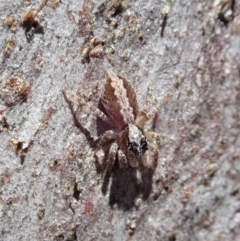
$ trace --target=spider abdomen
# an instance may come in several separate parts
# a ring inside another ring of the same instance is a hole
[[[103,88],[101,100],[106,112],[113,124],[118,130],[122,130],[127,127],[128,123],[133,123],[136,117],[138,110],[136,94],[133,87],[129,81],[111,71],[108,71],[108,78],[105,83]]]

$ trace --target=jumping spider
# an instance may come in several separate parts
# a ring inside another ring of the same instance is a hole
[[[83,96],[77,96],[65,90],[63,92],[64,96],[73,99],[79,106],[87,106],[94,114],[112,127],[112,129],[105,132],[97,141],[97,147],[96,154],[97,162],[101,163],[99,151],[107,146],[109,147],[106,168],[106,172],[111,173],[116,159],[119,163],[120,168],[129,167],[135,168],[139,167],[141,168],[148,167],[155,171],[158,161],[158,151],[150,142],[156,138],[157,134],[151,131],[149,127],[147,128],[147,122],[154,119],[156,116],[160,106],[159,102],[155,104],[156,108],[150,112],[150,104],[152,97],[152,89],[149,87],[144,107],[142,111],[138,111],[138,105],[135,91],[131,83],[123,77],[116,74],[112,71],[108,70],[107,73],[108,77],[103,86],[101,96],[101,101],[104,108],[104,112],[98,108],[91,105],[85,100]]]

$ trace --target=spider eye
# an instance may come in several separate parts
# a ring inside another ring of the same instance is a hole
[[[141,156],[145,153],[148,148],[147,143],[145,138],[143,138],[138,141],[140,142],[133,142],[131,143],[130,141],[129,150],[133,155],[137,156]]]
[[[141,145],[143,152],[144,154],[147,149],[148,151],[148,147],[147,142],[145,138],[144,138],[142,139],[141,140]]]

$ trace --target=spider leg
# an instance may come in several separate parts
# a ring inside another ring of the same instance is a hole
[[[130,166],[134,168],[138,167],[139,165],[139,159],[138,161],[137,157],[130,157],[128,156]]]
[[[128,162],[126,157],[122,150],[119,149],[117,155],[118,153],[118,159],[120,168],[127,168],[128,166]]]
[[[153,119],[157,114],[160,108],[162,103],[158,100],[157,99],[157,104],[154,104],[155,107],[154,108],[151,112],[150,110],[151,110],[150,106],[153,99],[153,95],[152,94],[153,90],[152,86],[152,82],[149,82],[148,85],[147,95],[146,98],[143,110],[138,112],[136,119],[136,123],[141,127],[143,127],[147,121]]]
[[[151,80],[148,84],[148,87],[147,94],[143,110],[145,112],[147,112],[149,109],[152,98],[153,87],[152,86],[152,82]]]
[[[146,167],[154,171],[156,168],[158,164],[158,151],[153,145],[149,145],[148,148],[148,149],[143,157],[143,163],[142,163],[144,167]]]
[[[105,153],[103,149],[100,149],[96,150],[94,154],[96,167],[97,168],[97,172],[99,173],[103,173],[105,171],[106,167],[106,158],[107,160]]]
[[[100,110],[96,107],[92,105],[85,101],[85,100],[82,94],[82,96],[78,96],[66,90],[61,91],[63,92],[64,96],[68,97],[67,98],[72,100],[79,105],[79,107],[85,106],[89,108],[93,113],[104,121],[111,125],[112,125],[112,123],[110,119]]]
[[[108,144],[116,140],[117,138],[117,133],[111,130],[108,130],[96,141],[97,145],[97,149],[95,152],[96,163],[99,170],[99,171],[104,172],[102,171],[106,169],[106,161],[107,159],[106,154],[107,152],[105,148],[104,147]],[[110,153],[110,148],[109,151]]]
[[[98,140],[98,147],[100,148],[112,141],[115,141],[117,139],[118,135],[115,131],[111,130],[109,130],[105,132]]]
[[[116,142],[115,142],[110,146],[109,153],[108,161],[107,166],[107,172],[110,173],[111,173],[113,167],[116,159],[118,148],[118,146]]]
[[[162,138],[155,132],[154,131],[144,130],[144,134],[148,142],[154,140],[156,145],[157,145],[158,148],[160,148],[162,142]]]
[[[148,120],[153,119],[155,118],[158,113],[160,109],[163,105],[164,104],[168,103],[172,97],[172,95],[173,94],[169,93],[162,99],[158,98],[155,98],[155,103],[156,101],[155,107],[153,109],[153,111],[152,111],[147,114],[148,118]]]
[[[92,137],[91,134],[79,121],[76,114],[77,111],[74,110],[72,102],[66,95],[66,91],[63,90],[62,92],[65,100],[68,105],[74,121],[75,126],[79,129],[81,130],[81,131],[85,136],[89,144],[92,148],[96,148],[96,144],[97,144],[95,140],[96,139]]]
[[[102,187],[102,191],[104,195],[107,193],[107,190],[109,182],[111,176],[111,172],[115,162],[117,156],[118,146],[116,142],[115,142],[110,146],[109,151],[107,162],[107,169],[104,176],[104,181]]]
[[[141,162],[138,169],[136,170],[136,174],[137,180],[139,184],[147,182],[147,184],[150,179],[151,181],[151,178],[158,164],[158,152],[156,148],[155,149],[153,145],[148,145],[148,149],[145,153],[141,159]],[[145,195],[144,193],[145,197],[147,192],[147,194],[150,193],[146,190],[144,191]],[[147,186],[145,185],[144,185],[145,187]],[[148,188],[147,188],[148,190],[150,189]]]

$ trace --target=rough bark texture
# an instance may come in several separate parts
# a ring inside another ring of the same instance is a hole
[[[39,0],[20,1],[4,0],[0,2],[1,15],[0,36],[1,53],[0,115],[0,240],[160,240],[167,241],[209,240],[239,240],[240,232],[240,116],[240,2],[236,0],[195,1],[183,0],[170,1],[148,0],[131,1],[81,0],[47,0],[41,5]],[[155,122],[154,128],[161,138],[158,167],[154,173],[147,176],[139,185],[134,169],[119,170],[115,168],[105,196],[102,191],[104,177],[96,171],[93,142],[89,135],[97,137],[96,119],[86,107],[76,113],[80,124],[77,128],[69,107],[62,94],[63,89],[85,95],[90,104],[97,105],[108,68],[131,81],[136,90],[140,109],[144,102],[147,84],[150,79],[154,87],[154,96],[164,99],[168,95],[172,97],[163,105]]]

